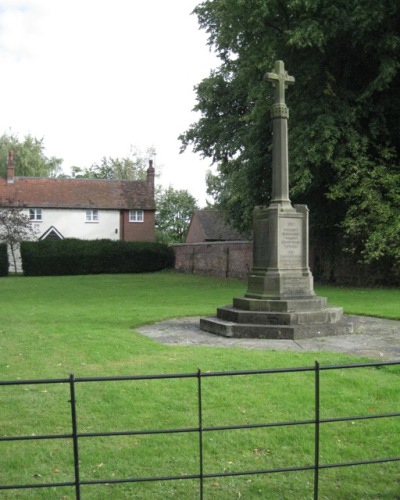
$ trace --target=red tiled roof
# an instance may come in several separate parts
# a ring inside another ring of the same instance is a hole
[[[45,208],[70,208],[123,209],[138,209],[151,210],[155,208],[152,194],[146,181],[119,181],[88,179],[69,179],[22,177],[15,177],[13,183],[7,183],[7,179],[0,179],[0,206],[9,206],[8,199],[12,205],[23,205],[28,207]]]

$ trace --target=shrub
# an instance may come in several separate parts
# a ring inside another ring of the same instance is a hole
[[[5,243],[0,243],[0,277],[7,276],[8,274],[9,265],[7,248],[7,244]]]
[[[120,273],[136,273],[153,272],[174,266],[174,251],[164,244],[149,242],[132,242],[108,240],[91,240],[66,239],[62,240],[49,240],[22,242],[21,247],[21,254],[23,270],[25,275],[68,275]]]

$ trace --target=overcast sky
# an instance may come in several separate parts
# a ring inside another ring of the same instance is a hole
[[[200,0],[0,0],[0,69],[1,73],[0,110],[0,133],[13,132],[21,138],[29,133],[38,138],[44,138],[47,155],[63,158],[63,170],[67,173],[72,165],[87,167],[101,160],[102,156],[123,157],[128,155],[131,145],[145,151],[148,146],[155,146],[157,153],[155,164],[161,167],[162,175],[160,181],[165,188],[169,185],[176,189],[187,189],[203,206],[205,198],[205,176],[210,164],[209,160],[202,160],[190,151],[179,155],[180,141],[176,138],[198,119],[192,111],[195,104],[194,88],[218,63],[207,45],[207,35],[198,29],[197,17],[191,13]]]

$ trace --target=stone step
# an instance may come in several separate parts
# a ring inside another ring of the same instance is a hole
[[[267,325],[241,324],[225,320],[215,317],[200,318],[200,328],[210,333],[227,337],[240,338],[277,339],[290,340],[311,338],[336,335],[344,335],[353,333],[353,324],[344,319],[336,323],[329,323],[318,325]]]
[[[283,312],[315,311],[319,310],[326,309],[327,305],[327,298],[316,296],[299,299],[274,300],[270,299],[254,299],[246,297],[233,298],[233,304],[234,308],[241,309],[247,311]]]
[[[205,331],[218,335],[227,337],[242,338],[278,339],[294,339],[294,328],[286,325],[274,325],[268,326],[264,325],[242,324],[240,325],[233,322],[223,320],[215,316],[216,317],[204,318],[200,318],[200,328]]]
[[[241,310],[231,306],[227,306],[217,309],[217,317],[223,320],[241,324],[268,325],[285,325],[289,326],[296,325],[302,325],[336,323],[342,319],[344,309],[331,307],[316,311],[282,312],[246,311]]]

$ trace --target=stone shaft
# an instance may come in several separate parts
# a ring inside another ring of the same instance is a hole
[[[272,175],[272,195],[271,204],[278,204],[284,207],[290,207],[289,190],[289,170],[288,151],[287,128],[287,119],[285,118],[277,117],[273,119],[273,146]]]
[[[275,64],[274,72],[270,72],[265,75],[265,79],[273,84],[275,88],[274,99],[274,103],[271,109],[271,114],[273,121],[273,150],[272,173],[272,196],[271,203],[280,205],[284,208],[290,207],[289,192],[289,168],[287,120],[289,116],[289,112],[285,102],[285,90],[288,84],[293,84],[295,80],[285,71],[283,62],[278,60]]]

